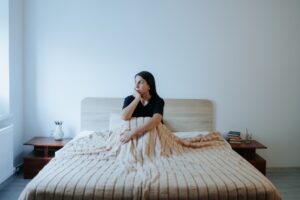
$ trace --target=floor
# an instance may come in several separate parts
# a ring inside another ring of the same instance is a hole
[[[284,200],[300,200],[300,168],[273,168],[271,169],[267,169],[267,176],[273,183],[277,188],[281,194]],[[19,195],[25,186],[30,180],[27,179],[23,179],[22,174],[23,173],[19,173],[12,176],[7,180],[4,183],[0,184],[0,200],[17,200]]]
[[[300,168],[270,168],[272,169],[267,169],[267,176],[271,181],[277,188],[282,196],[283,200],[300,200]]]
[[[9,178],[1,184],[0,185],[0,200],[17,200],[20,194],[26,185],[30,180],[31,179],[23,179],[23,175],[22,172],[18,172],[20,173],[15,174]]]

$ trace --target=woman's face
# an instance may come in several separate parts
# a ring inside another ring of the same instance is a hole
[[[149,92],[150,88],[147,82],[140,76],[136,76],[135,81],[135,89],[141,94],[145,94]]]

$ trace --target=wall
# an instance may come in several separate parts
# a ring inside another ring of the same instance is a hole
[[[23,122],[23,0],[1,0],[0,3],[0,71],[0,129],[11,124],[14,124],[13,135],[14,148],[13,152],[14,156],[14,167],[22,163],[23,151],[23,137],[24,133]]]
[[[49,1],[29,0],[24,3],[24,127],[25,139],[38,135],[50,136],[54,120],[63,120],[66,136],[74,136],[80,128],[80,102],[86,96],[109,97],[124,97],[132,92],[134,74],[142,70],[149,70],[155,75],[159,93],[163,98],[203,98],[213,100],[216,110],[216,129],[221,131],[236,130],[244,131],[246,127],[255,137],[269,148],[260,152],[267,160],[269,167],[300,166],[300,158],[297,154],[300,124],[300,90],[296,88],[299,84],[300,42],[300,1],[261,0],[241,1],[236,0],[224,1],[173,0],[155,1],[105,1],[53,0]]]
[[[9,112],[9,4],[8,0],[1,0],[0,3],[0,121],[4,118],[6,118]]]
[[[23,124],[23,0],[10,0],[9,3],[9,50],[10,54],[9,59],[10,67],[9,65],[10,75],[10,106],[11,120],[14,125],[14,162],[14,166],[17,166],[23,162],[23,142],[25,134]]]

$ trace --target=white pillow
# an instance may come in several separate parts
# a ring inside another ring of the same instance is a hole
[[[110,113],[109,126],[109,130],[111,131],[118,127],[124,122],[121,118],[121,114],[119,113]]]
[[[174,132],[175,135],[180,138],[190,138],[199,136],[206,135],[210,132],[208,131],[187,131],[185,132]]]

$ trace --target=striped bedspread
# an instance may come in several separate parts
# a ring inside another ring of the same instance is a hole
[[[132,128],[145,122],[148,118],[134,118],[113,131],[89,132],[74,139],[63,148],[57,152],[55,156],[26,187],[19,197],[20,200],[42,200],[46,199],[57,200],[79,199],[83,200],[112,199],[243,199],[276,200],[281,198],[277,190],[270,181],[250,164],[231,149],[230,145],[217,133],[213,132],[205,136],[201,136],[187,140],[179,139],[162,124],[142,136],[123,145],[119,141],[119,135],[123,128]]]

